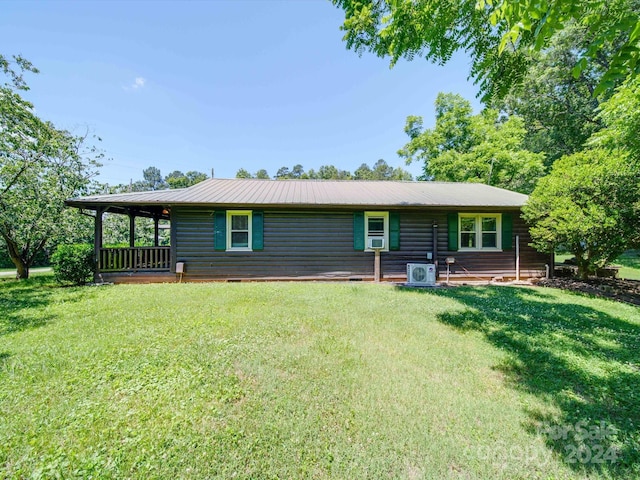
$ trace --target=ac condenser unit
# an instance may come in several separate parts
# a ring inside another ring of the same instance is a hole
[[[434,264],[415,264],[409,263],[407,266],[407,282],[409,285],[428,286],[436,285],[436,268]]]

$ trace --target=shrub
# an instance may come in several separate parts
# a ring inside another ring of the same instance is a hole
[[[55,279],[61,283],[71,283],[75,285],[81,285],[91,281],[95,270],[94,250],[92,245],[85,244],[61,244],[57,248],[51,258]]]

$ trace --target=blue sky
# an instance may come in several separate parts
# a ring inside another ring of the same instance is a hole
[[[35,106],[40,117],[79,134],[88,128],[103,139],[100,146],[111,160],[104,163],[99,180],[113,185],[141,178],[144,167],[157,166],[165,175],[174,170],[214,171],[217,178],[231,178],[241,166],[252,172],[265,167],[272,177],[279,167],[300,163],[308,170],[328,163],[353,172],[362,162],[371,165],[380,158],[419,175],[420,165],[406,167],[396,152],[408,141],[403,129],[407,115],[423,115],[427,126],[433,125],[435,96],[441,91],[460,93],[478,109],[477,90],[468,79],[469,61],[461,54],[443,68],[418,59],[389,68],[388,60],[347,50],[340,29],[344,13],[325,0],[292,1],[240,1],[167,2],[92,1],[82,2],[1,2],[0,41],[3,55],[22,54],[42,71],[26,78],[32,89],[25,95]]]

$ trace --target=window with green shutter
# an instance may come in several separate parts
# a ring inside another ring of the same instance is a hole
[[[364,212],[354,212],[353,217],[353,236],[354,250],[360,251],[364,251],[365,247],[365,217]]]
[[[222,210],[214,212],[214,249],[217,251],[255,251],[264,249],[264,214],[262,211],[240,210]]]
[[[226,210],[214,211],[214,249],[218,251],[226,251],[226,240],[227,236],[226,225]]]

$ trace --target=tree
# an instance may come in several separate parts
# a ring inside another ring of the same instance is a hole
[[[599,132],[590,140],[591,144],[603,146],[610,149],[615,148],[622,148],[628,152],[630,160],[640,165],[640,78],[626,83],[618,88],[614,95],[607,101],[602,104],[602,109],[599,117],[606,126],[603,130]]]
[[[640,9],[637,0],[560,0],[553,2],[540,2],[532,0],[469,0],[457,2],[441,2],[426,0],[331,0],[345,11],[345,20],[342,26],[347,47],[359,53],[370,51],[381,57],[390,57],[392,67],[400,58],[411,60],[416,56],[424,56],[427,60],[440,64],[446,63],[457,50],[465,50],[471,58],[471,76],[479,86],[485,102],[505,95],[513,85],[521,81],[532,61],[529,51],[544,51],[555,34],[574,22],[584,26],[588,40],[573,68],[576,76],[607,51],[607,66],[595,92],[597,94],[614,87],[620,78],[634,77],[639,73]]]
[[[303,178],[304,174],[304,169],[302,165],[301,164],[297,164],[292,167],[290,174],[290,178],[297,179]]]
[[[268,173],[265,169],[261,169],[256,172],[255,177],[257,179],[270,179],[270,177]]]
[[[539,250],[551,253],[561,246],[575,255],[579,274],[583,279],[614,259],[626,249],[637,244],[640,239],[637,227],[640,216],[640,169],[621,152],[601,149],[593,149],[563,157],[556,161],[549,175],[541,179],[523,209],[523,217],[531,226],[532,245]]]
[[[352,179],[351,173],[348,171],[339,169],[332,165],[322,165],[318,170],[317,174],[317,178],[324,180],[348,180]]]
[[[188,171],[186,174],[180,171],[176,170],[167,175],[164,179],[164,182],[170,189],[185,188],[189,187],[207,179],[208,178],[207,174],[201,172],[193,171]]]
[[[0,55],[0,67],[9,80],[0,87],[0,236],[9,255],[17,270],[17,278],[28,278],[30,267],[42,251],[62,239],[72,239],[78,232],[77,224],[88,223],[75,212],[64,210],[64,200],[85,191],[101,156],[94,147],[84,149],[87,137],[76,137],[65,131],[56,129],[51,123],[43,121],[35,115],[32,105],[20,97],[18,91],[29,90],[21,75],[27,71],[38,72],[29,62],[19,57],[14,57],[13,63]],[[15,64],[18,71],[13,70]]]
[[[248,179],[253,178],[252,174],[250,172],[243,168],[241,168],[236,172],[236,176],[234,177],[241,179]]]
[[[43,150],[36,150],[26,141],[21,152],[29,166],[18,178],[11,176],[9,185],[6,176],[0,173],[0,184],[3,188],[3,194],[0,200],[0,235],[5,243],[10,257],[17,270],[17,277],[21,279],[28,278],[30,268],[38,254],[45,248],[73,238],[78,235],[78,222],[88,220],[83,219],[75,212],[65,209],[63,200],[88,192],[89,179],[95,174],[96,160],[89,158],[93,153],[93,149],[83,153],[84,137],[75,137],[65,131],[56,130],[51,124],[46,124],[47,129],[40,133],[45,136],[38,143]],[[36,157],[40,158],[36,163],[32,160]]]
[[[291,175],[288,167],[284,166],[280,168],[279,168],[275,176],[273,177],[276,179],[287,179],[291,178]]]
[[[523,82],[512,89],[503,101],[495,102],[493,107],[504,111],[510,115],[518,115],[523,119],[527,133],[523,142],[524,148],[536,153],[545,153],[545,163],[548,168],[560,157],[581,151],[588,138],[603,127],[603,122],[598,117],[598,108],[604,96],[597,97],[593,95],[602,76],[605,66],[596,61],[592,62],[576,78],[572,73],[571,65],[575,65],[579,60],[579,53],[585,49],[588,42],[586,30],[582,26],[572,25],[552,38],[549,47],[541,52],[533,52],[532,57],[533,61],[525,75]]]
[[[423,161],[423,178],[427,180],[465,182],[478,182],[525,193],[532,191],[536,182],[544,173],[543,155],[530,152],[522,147],[526,133],[522,119],[516,116],[500,119],[497,111],[488,109],[478,115],[473,115],[470,103],[458,95],[440,93],[436,100],[436,119],[435,128],[424,130],[422,117],[411,116],[407,118],[405,130],[411,140],[397,153],[409,163],[415,161]]]
[[[141,188],[145,191],[150,191],[166,189],[167,185],[161,173],[159,168],[151,166],[143,170],[143,179],[144,179],[141,183]]]

